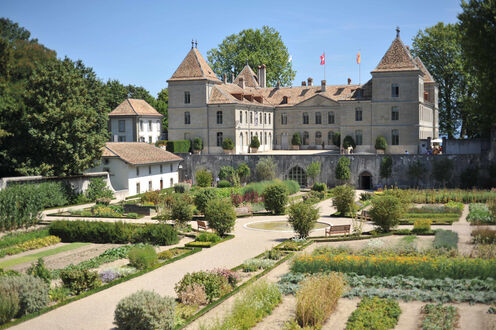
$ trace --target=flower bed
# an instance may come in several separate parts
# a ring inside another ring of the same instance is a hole
[[[453,189],[428,189],[424,190],[410,189],[405,190],[411,202],[421,204],[447,203],[451,201],[465,203],[484,203],[491,199],[496,199],[496,192],[488,190],[479,190],[475,189],[471,190]]]
[[[393,276],[398,275],[413,276],[431,279],[450,277],[454,279],[479,277],[486,278],[496,275],[496,260],[487,260],[475,258],[465,258],[463,257],[451,258],[444,256],[435,257],[427,256],[367,256],[322,254],[318,256],[304,255],[296,257],[291,266],[292,272],[315,273],[329,271],[334,271],[348,273],[354,272],[361,275],[374,276]]]
[[[422,316],[422,322],[421,326],[423,330],[435,330],[439,329],[448,330],[456,328],[459,316],[458,312],[458,308],[454,306],[444,306],[440,304],[436,305],[428,304],[423,306],[421,310]]]
[[[496,219],[494,219],[488,208],[485,204],[478,203],[474,203],[469,205],[469,213],[466,220],[472,224],[480,225],[489,224],[496,224]]]
[[[135,219],[142,218],[143,215],[133,212],[125,212],[122,205],[110,205],[96,204],[94,206],[80,210],[70,210],[62,212],[49,214],[47,215],[50,216],[80,217],[93,218],[122,218]]]
[[[0,251],[0,257],[7,255],[12,255],[31,250],[49,246],[59,243],[62,240],[56,236],[51,235],[46,237],[37,238],[25,241],[5,248]]]
[[[361,329],[393,329],[397,324],[401,310],[398,303],[392,299],[370,298],[365,297],[359,304],[357,308],[350,316],[346,326],[346,330]]]
[[[185,244],[186,247],[194,247],[209,248],[227,240],[234,238],[234,235],[226,235],[225,237],[221,238],[219,236],[219,240],[208,241],[198,240],[198,239],[192,242]]]

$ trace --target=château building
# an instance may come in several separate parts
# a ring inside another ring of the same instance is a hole
[[[312,77],[295,87],[267,86],[265,64],[257,68],[257,73],[247,64],[236,77],[227,82],[226,74],[220,81],[195,46],[191,49],[168,82],[169,100],[169,140],[180,140],[202,137],[205,153],[212,154],[222,153],[222,140],[228,137],[234,142],[236,154],[248,153],[251,138],[257,135],[261,144],[259,150],[268,151],[275,149],[291,149],[291,139],[294,133],[299,132],[302,138],[301,149],[338,149],[334,135],[339,133],[341,143],[345,136],[351,136],[357,145],[355,152],[375,152],[376,137],[383,136],[389,145],[385,153],[418,153],[419,139],[438,138],[438,86],[419,58],[413,56],[401,40],[398,28],[396,37],[375,69],[371,72],[372,78],[363,85],[352,84],[328,85],[322,80],[320,86],[315,86]]]

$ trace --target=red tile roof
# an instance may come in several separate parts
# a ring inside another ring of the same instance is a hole
[[[161,114],[144,100],[140,99],[126,99],[109,114],[109,116],[158,116],[163,117],[163,115]]]
[[[213,81],[220,82],[214,72],[196,48],[192,48],[188,53],[182,62],[172,76],[168,81],[195,80],[204,79]]]
[[[177,161],[183,160],[182,158],[174,154],[147,143],[133,142],[107,142],[105,146],[102,149],[102,157],[117,157],[130,164],[135,165],[139,165]]]

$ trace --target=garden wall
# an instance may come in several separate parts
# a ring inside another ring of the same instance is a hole
[[[419,183],[419,187],[426,188],[432,188],[440,186],[431,175],[434,161],[446,158],[452,160],[454,167],[452,179],[448,183],[449,187],[460,187],[460,173],[468,167],[479,167],[479,183],[483,185],[488,182],[487,177],[488,159],[486,155],[403,155],[387,155],[393,159],[392,176],[387,181],[379,177],[382,155],[345,155],[351,159],[351,178],[349,182],[359,188],[361,183],[360,175],[370,174],[372,186],[388,184],[393,184],[403,187],[415,187],[415,180],[408,176],[408,168],[410,164],[420,161],[427,169],[423,179]],[[321,165],[321,172],[318,181],[324,182],[331,186],[341,184],[335,178],[335,171],[338,160],[342,155],[263,155],[258,155],[183,155],[182,167],[180,171],[180,181],[192,180],[195,184],[194,174],[198,168],[205,168],[211,171],[215,179],[221,166],[229,165],[235,167],[244,162],[250,167],[253,177],[256,164],[261,158],[272,157],[277,166],[276,174],[279,179],[286,179],[290,170],[294,167],[298,166],[305,170],[312,161],[320,161]]]
[[[19,183],[37,183],[55,181],[61,181],[68,182],[77,193],[82,193],[87,189],[91,179],[96,178],[103,178],[107,183],[107,185],[113,192],[114,190],[109,180],[108,172],[98,172],[94,173],[89,173],[81,175],[75,176],[63,176],[65,177],[57,176],[52,177],[34,176],[8,177],[0,178],[0,190],[4,189],[9,185]]]

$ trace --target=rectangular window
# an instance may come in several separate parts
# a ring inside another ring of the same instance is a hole
[[[268,123],[270,126],[271,122],[271,114],[269,114],[268,117]]]
[[[287,125],[287,115],[286,113],[282,113],[281,116],[281,125]]]
[[[150,144],[151,142],[152,144],[152,136],[149,136],[149,140],[148,138]]]
[[[361,130],[357,130],[356,132],[355,130],[355,139],[356,145],[362,145],[363,143],[362,132]]]
[[[391,85],[392,87],[392,92],[391,96],[394,97],[399,97],[399,85],[397,84],[393,84]]]
[[[259,125],[258,124],[258,114],[259,113],[255,112],[255,126]]]
[[[240,111],[240,123],[243,123],[243,113],[244,112]]]
[[[149,181],[148,187],[148,191],[152,191],[153,190],[153,186],[152,181]]]
[[[184,121],[186,125],[189,125],[191,122],[190,112],[185,112],[184,117]]]
[[[141,193],[140,188],[140,183],[138,183],[140,182],[136,183],[136,193],[139,194]]]
[[[140,120],[140,124],[139,122],[140,126],[140,131],[143,131],[144,129],[143,125],[143,121]]]
[[[149,131],[152,131],[152,121],[150,120],[149,119],[148,124]]]
[[[173,164],[170,164],[170,172],[173,172]]]
[[[308,113],[303,113],[303,124],[309,124],[309,117]]]
[[[217,135],[217,139],[216,143],[217,141],[216,145],[219,147],[223,146],[222,145],[223,138],[223,134],[222,132],[218,132]]]
[[[121,142],[126,142],[126,136],[118,136],[118,141]]]
[[[322,119],[321,112],[316,112],[315,115],[315,124],[322,124]]]
[[[355,120],[358,121],[362,121],[362,109],[359,107],[355,109]]]
[[[328,124],[334,124],[335,122],[335,117],[334,112],[330,111],[332,112],[328,112]]]
[[[222,124],[223,122],[223,115],[222,111],[217,111],[216,115],[217,123],[218,124]]]
[[[140,174],[139,167],[136,167],[136,175],[138,178]]]
[[[391,116],[391,120],[399,120],[399,108],[400,107],[394,106],[392,108]]]
[[[253,112],[250,112],[250,124],[253,124]]]
[[[395,129],[393,129],[392,132],[392,145],[399,145],[399,130]]]
[[[186,104],[190,104],[190,93],[189,91],[185,91],[184,94],[184,103]]]
[[[119,132],[125,132],[125,120],[119,120],[118,124],[119,128]]]
[[[160,165],[160,173],[163,173],[163,165]]]

